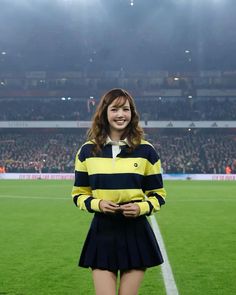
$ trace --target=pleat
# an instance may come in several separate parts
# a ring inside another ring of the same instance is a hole
[[[95,213],[94,217],[89,230],[82,250],[78,266],[104,269],[112,271],[123,270],[146,268],[161,264],[163,260],[160,249],[148,220],[144,215],[137,218],[126,218],[121,214],[111,215],[107,215],[100,213]]]

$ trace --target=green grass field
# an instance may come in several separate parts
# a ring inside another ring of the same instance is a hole
[[[90,271],[86,269],[77,268],[77,263],[81,248],[87,232],[92,215],[81,211],[74,206],[70,197],[70,193],[72,185],[72,181],[46,181],[40,180],[26,181],[0,180],[0,294],[11,295],[90,295],[94,294]],[[165,183],[168,194],[167,203],[156,216],[163,236],[169,258],[179,291],[181,295],[231,295],[236,294],[236,196],[236,182],[180,181],[166,181]],[[165,293],[160,267],[148,269],[140,291],[140,295],[164,295]]]

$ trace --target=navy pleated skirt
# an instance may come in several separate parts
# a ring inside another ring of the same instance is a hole
[[[120,214],[111,215],[100,213],[95,213],[86,239],[82,251],[79,262],[79,266],[84,267],[90,267],[93,269],[102,269],[112,271],[136,269],[143,269],[161,264],[163,260],[159,247],[154,234],[146,216],[142,216],[135,218],[127,218]]]

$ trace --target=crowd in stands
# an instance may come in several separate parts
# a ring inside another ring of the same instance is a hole
[[[78,129],[77,131],[64,133],[46,132],[29,133],[23,132],[19,133],[0,133],[0,166],[4,167],[6,172],[27,173],[58,173],[73,172],[74,168],[74,161],[77,150],[85,140],[85,132]],[[190,132],[178,134],[173,132],[168,134],[155,132],[155,134],[147,134],[147,139],[151,141],[156,148],[161,158],[164,173],[225,173],[226,166],[231,166],[231,173],[236,173],[236,138],[235,134],[218,134],[210,132],[199,132],[196,130]]]
[[[85,132],[79,129],[75,131],[41,131],[36,133],[28,132],[24,128],[17,132],[3,132],[0,128],[0,173],[8,172],[41,173],[51,173],[74,172],[74,160],[76,152],[85,139]],[[186,134],[182,129],[181,134],[167,131],[159,132],[158,130],[148,134],[148,138],[155,146],[161,157],[164,173],[225,173],[225,168],[230,167],[232,173],[236,173],[236,135],[223,133],[217,135],[211,130],[206,132],[195,130]],[[180,120],[199,121],[209,120],[218,121],[236,121],[236,97],[199,97],[193,96],[169,97],[164,96],[141,96],[135,97],[137,107],[142,121],[176,121]],[[1,90],[14,88],[4,80],[0,84],[0,121],[90,121],[99,98],[93,98],[86,96],[77,97],[39,98],[34,97],[10,98],[1,96]],[[206,88],[216,87],[219,81],[218,87],[225,85],[220,78],[195,80],[189,79],[176,80],[172,77],[160,79],[148,79],[125,80],[125,73],[119,72],[123,84],[116,87],[132,88],[131,82],[135,84],[136,89],[147,89],[152,90],[164,88],[179,88],[183,90],[192,90],[195,86],[204,87],[204,81],[207,81]],[[74,85],[73,80],[59,79],[59,83],[46,82],[42,79],[40,83],[26,85],[20,83],[15,85],[17,89],[23,85],[24,89],[44,88],[63,89],[67,87],[71,89],[78,87],[78,79]],[[104,79],[85,79],[80,86],[80,90],[86,89],[109,88]]]
[[[157,97],[155,98],[139,97],[136,100],[137,108],[140,114],[141,120],[197,120],[236,120],[236,100],[231,98],[208,98],[202,99],[194,98],[173,98]],[[45,120],[68,120],[73,121],[86,120],[90,120],[94,106],[88,105],[89,98],[64,98],[64,100],[59,98],[50,100],[42,99],[12,99],[0,100],[0,121],[23,120],[27,121],[36,120],[40,121]],[[97,103],[95,97],[95,104]]]
[[[80,145],[84,138],[84,136],[79,133],[77,135],[49,134],[42,132],[43,133],[31,134],[5,134],[0,135],[0,161],[5,167],[6,172],[15,172],[19,173],[23,172],[32,173],[46,173],[73,172],[75,152]]]
[[[149,120],[194,120],[198,121],[211,120],[236,120],[236,100],[222,99],[217,100],[207,99],[203,100],[191,98],[182,99],[172,100],[174,101],[157,98],[151,101],[145,102],[146,101],[136,103],[138,108],[141,111],[141,118],[145,119],[144,118],[145,114]]]
[[[192,130],[189,134],[169,136],[153,137],[153,144],[160,153],[162,161],[163,170],[167,173],[183,173],[218,174],[225,173],[225,169],[228,165],[232,168],[231,172],[236,173],[236,169],[234,160],[236,159],[236,135],[210,134],[196,134]]]

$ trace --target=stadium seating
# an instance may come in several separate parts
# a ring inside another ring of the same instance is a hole
[[[163,169],[165,173],[225,173],[225,166],[230,165],[234,173],[236,168],[232,164],[235,158],[235,136],[232,134],[226,134],[207,131],[194,130],[190,131],[169,132],[164,131],[153,134],[147,134],[147,138],[153,143],[161,157]],[[52,131],[31,133],[23,131],[15,133],[5,133],[0,135],[0,162],[4,163],[7,172],[25,172],[33,173],[40,172],[44,173],[48,172],[50,173],[73,172],[75,155],[78,149],[85,139],[85,132],[78,129],[77,131],[65,132]]]
[[[148,119],[149,120],[194,120],[198,121],[205,120],[236,120],[236,105],[234,100],[226,98],[215,99],[214,101],[210,98],[201,99],[199,98],[190,99],[178,98],[173,99],[163,98],[151,98],[139,97],[136,101],[138,111],[142,120]],[[86,120],[91,120],[91,111],[88,107],[87,98],[76,98],[69,100],[63,100],[59,98],[50,100],[42,99],[23,99],[0,100],[0,121],[23,120],[30,121],[34,120],[38,121],[47,120],[67,120],[71,121]]]

